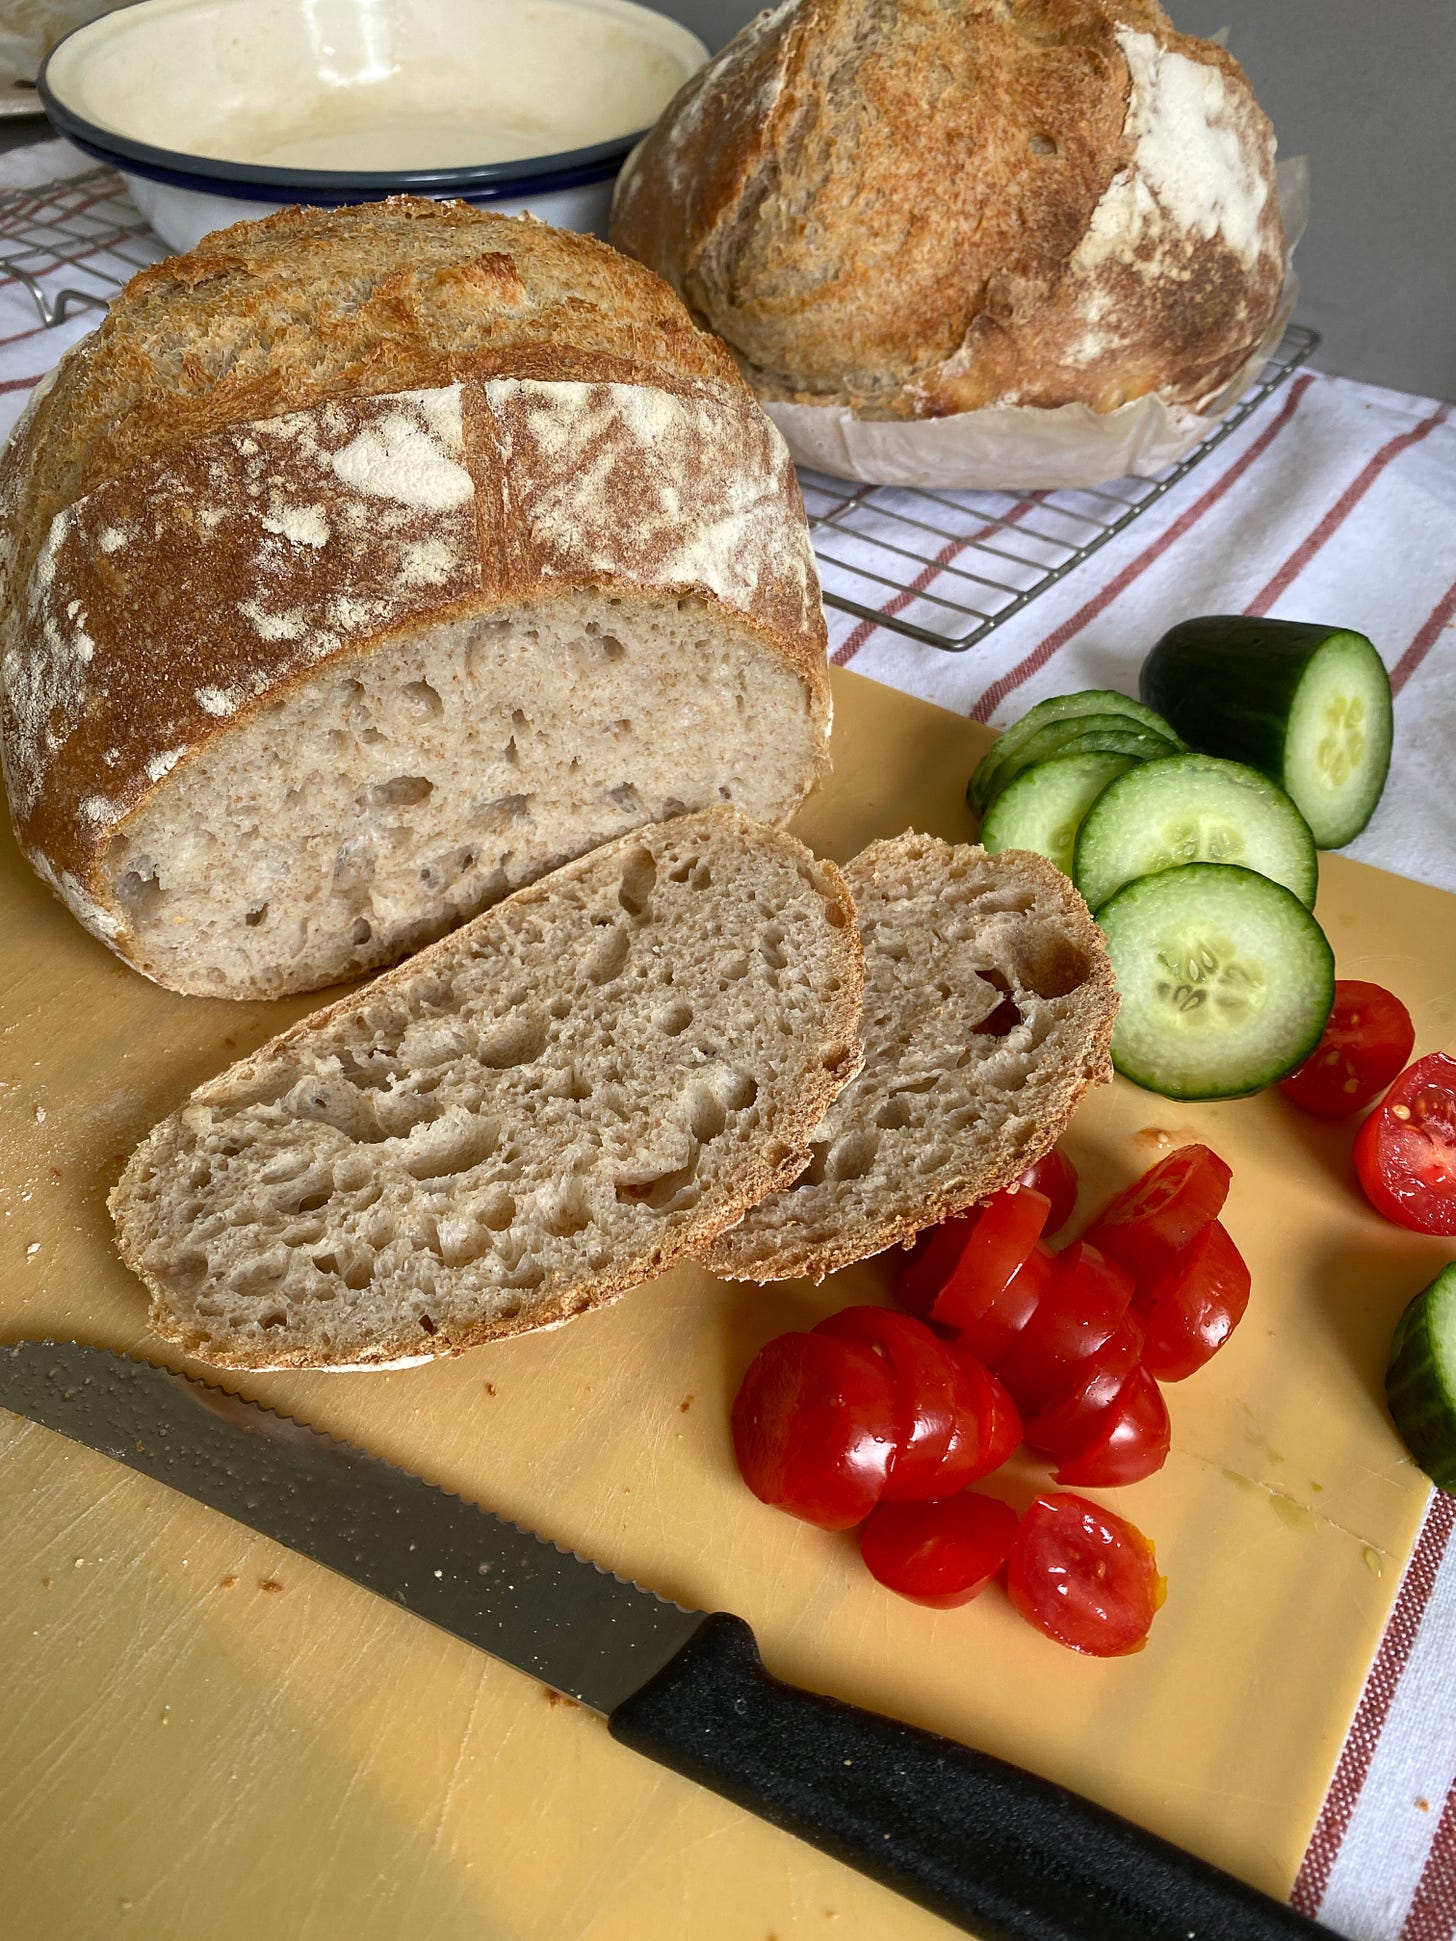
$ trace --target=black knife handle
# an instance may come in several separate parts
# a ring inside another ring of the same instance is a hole
[[[617,1740],[706,1786],[989,1941],[1284,1941],[1328,1934],[1294,1910],[1078,1795],[948,1739],[777,1681],[763,1667],[751,1629],[737,1617],[716,1613],[664,1670],[611,1714],[610,1730]]]

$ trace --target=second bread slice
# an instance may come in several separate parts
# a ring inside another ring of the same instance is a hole
[[[826,1274],[902,1241],[1007,1185],[1056,1142],[1087,1086],[1110,1080],[1109,1042],[1118,1002],[1105,945],[1081,898],[1063,874],[1039,856],[1017,851],[998,855],[913,834],[872,844],[846,867],[866,952],[863,1071],[836,1098],[814,1139],[810,1164],[790,1188],[770,1196],[702,1253],[703,1264],[725,1278],[761,1281]]]
[[[196,1356],[224,1367],[378,1366],[453,1352],[493,1337],[555,1324],[664,1270],[800,1171],[815,1124],[861,1059],[856,1033],[864,967],[852,905],[839,872],[789,837],[724,808],[676,819],[623,838],[517,894],[407,964],[301,1023],[201,1089],[140,1145],[111,1198],[123,1256],[152,1289],[152,1326]]]

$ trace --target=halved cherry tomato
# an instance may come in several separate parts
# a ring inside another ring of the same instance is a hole
[[[1434,1053],[1410,1065],[1362,1125],[1354,1143],[1354,1161],[1361,1184],[1372,1205],[1388,1219],[1409,1229],[1443,1235],[1456,1235],[1456,1059]]]
[[[1023,1433],[1029,1447],[1059,1457],[1070,1453],[1090,1437],[1106,1409],[1113,1404],[1141,1359],[1143,1327],[1135,1311],[1129,1310],[1110,1339],[1082,1364],[1077,1385],[1049,1406],[1023,1417]]]
[[[1131,1523],[1071,1492],[1058,1492],[1038,1496],[1020,1523],[1008,1558],[1007,1590],[1017,1611],[1045,1635],[1075,1651],[1098,1656],[1120,1656],[1142,1649],[1167,1587],[1157,1570],[1153,1545]]]
[[[1051,1211],[1051,1203],[1045,1195],[1028,1188],[1000,1191],[986,1201],[968,1235],[953,1270],[931,1307],[931,1318],[939,1324],[960,1328],[977,1317],[1001,1296],[1032,1254]]]
[[[894,1282],[894,1296],[899,1305],[921,1318],[927,1317],[939,1293],[951,1276],[981,1212],[980,1206],[975,1206],[917,1235],[913,1247],[899,1265]]]
[[[940,1502],[909,1504],[882,1503],[869,1517],[860,1534],[861,1553],[871,1573],[880,1583],[912,1600],[938,1609],[964,1604],[984,1589],[1004,1564],[1017,1530],[1017,1516],[1010,1506],[997,1499],[973,1493],[963,1493]]]
[[[1318,1046],[1302,1066],[1278,1084],[1281,1092],[1301,1109],[1321,1117],[1344,1118],[1363,1109],[1387,1087],[1407,1063],[1414,1045],[1414,1026],[1407,1008],[1391,992],[1376,984],[1354,980],[1336,980],[1333,1007]]]
[[[959,1477],[953,1487],[960,1488],[993,1472],[1007,1461],[1022,1441],[1021,1416],[1011,1396],[997,1377],[959,1342],[946,1344],[960,1367],[964,1393],[975,1418],[974,1430],[967,1429],[961,1445],[954,1436],[942,1475]]]
[[[996,1368],[1021,1330],[1026,1326],[1052,1281],[1058,1256],[1038,1241],[1020,1269],[998,1293],[983,1292],[981,1303],[974,1313],[969,1292],[960,1304],[959,1336],[966,1349],[989,1368]],[[941,1319],[938,1305],[932,1316],[937,1322]]]
[[[1246,1311],[1252,1279],[1243,1258],[1222,1224],[1215,1219],[1181,1252],[1167,1270],[1139,1287],[1135,1302],[1145,1329],[1142,1364],[1159,1381],[1182,1380],[1202,1367],[1228,1338]]]
[[[1054,1477],[1059,1486],[1108,1487],[1131,1484],[1155,1473],[1165,1463],[1171,1443],[1171,1422],[1158,1383],[1145,1366],[1136,1367],[1114,1402],[1104,1411],[1100,1425],[1089,1439],[1060,1460]]]
[[[1167,1155],[1110,1202],[1084,1237],[1139,1277],[1161,1271],[1222,1209],[1231,1181],[1230,1168],[1204,1144],[1189,1144]]]
[[[974,1401],[967,1397],[965,1373],[945,1343],[922,1321],[885,1307],[859,1306],[839,1311],[817,1324],[814,1333],[863,1345],[881,1356],[898,1390],[896,1445],[882,1497],[886,1501],[931,1501],[964,1486],[979,1456],[979,1425]],[[954,1431],[958,1436],[957,1462],[949,1477],[944,1474]],[[969,1435],[972,1444],[968,1460],[960,1452]]]
[[[1022,1410],[1041,1410],[1078,1386],[1087,1360],[1106,1344],[1121,1323],[1133,1298],[1134,1284],[1129,1273],[1085,1241],[1078,1241],[1057,1256],[1051,1281],[1026,1324],[1015,1337],[997,1368],[1001,1377]]]
[[[1051,1210],[1042,1237],[1050,1236],[1061,1229],[1074,1211],[1078,1193],[1078,1176],[1074,1165],[1059,1145],[1055,1146],[1019,1176],[1018,1184],[1044,1194],[1051,1201]]]
[[[759,1499],[828,1530],[844,1529],[861,1522],[882,1496],[895,1450],[901,1405],[887,1364],[868,1347],[818,1334],[788,1333],[769,1342],[750,1365],[732,1407],[734,1453],[745,1482]]]

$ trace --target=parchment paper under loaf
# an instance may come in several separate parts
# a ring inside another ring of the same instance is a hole
[[[763,409],[780,429],[797,464],[841,478],[877,484],[946,489],[1034,490],[1094,485],[1128,475],[1150,477],[1189,454],[1256,379],[1284,333],[1297,297],[1298,283],[1289,260],[1304,229],[1308,211],[1308,160],[1299,156],[1278,164],[1278,190],[1286,240],[1286,276],[1279,306],[1259,349],[1229,385],[1195,412],[1151,394],[1103,414],[1081,404],[1052,408],[1006,405],[930,419],[872,420],[859,418],[846,406],[763,401]]]

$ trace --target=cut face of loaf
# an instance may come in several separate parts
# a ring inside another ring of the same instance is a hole
[[[871,846],[846,867],[866,955],[862,1072],[835,1099],[814,1137],[809,1164],[789,1188],[767,1197],[701,1254],[704,1264],[722,1277],[759,1281],[825,1274],[897,1243],[1006,1186],[1056,1142],[1087,1086],[1110,1079],[1109,1044],[1118,1002],[1105,946],[1082,900],[1065,877],[1041,857],[1013,850],[999,855],[909,834]]]
[[[767,822],[787,820],[827,764],[828,694],[818,582],[791,464],[777,435],[742,389],[701,380],[499,377],[407,393],[351,399],[227,429],[107,481],[56,517],[24,595],[19,644],[7,650],[0,734],[13,818],[23,850],[89,928],[157,981],[179,991],[252,998],[314,988],[395,959],[538,876],[634,826],[726,801]]]
[[[152,1289],[152,1326],[195,1356],[228,1367],[380,1366],[453,1352],[498,1336],[556,1324],[666,1269],[801,1169],[809,1138],[832,1096],[857,1068],[862,956],[843,879],[793,839],[720,809],[653,826],[605,847],[515,896],[361,991],[300,1024],[197,1092],[137,1149],[110,1199],[123,1257]]]
[[[289,692],[204,750],[175,788],[158,790],[104,852],[102,884],[129,928],[128,955],[152,977],[171,988],[239,996],[315,988],[407,953],[566,861],[633,827],[725,801],[771,823],[791,815],[815,766],[817,729],[801,682],[751,635],[690,602],[650,602],[574,592],[549,602],[454,619],[400,636]]]

